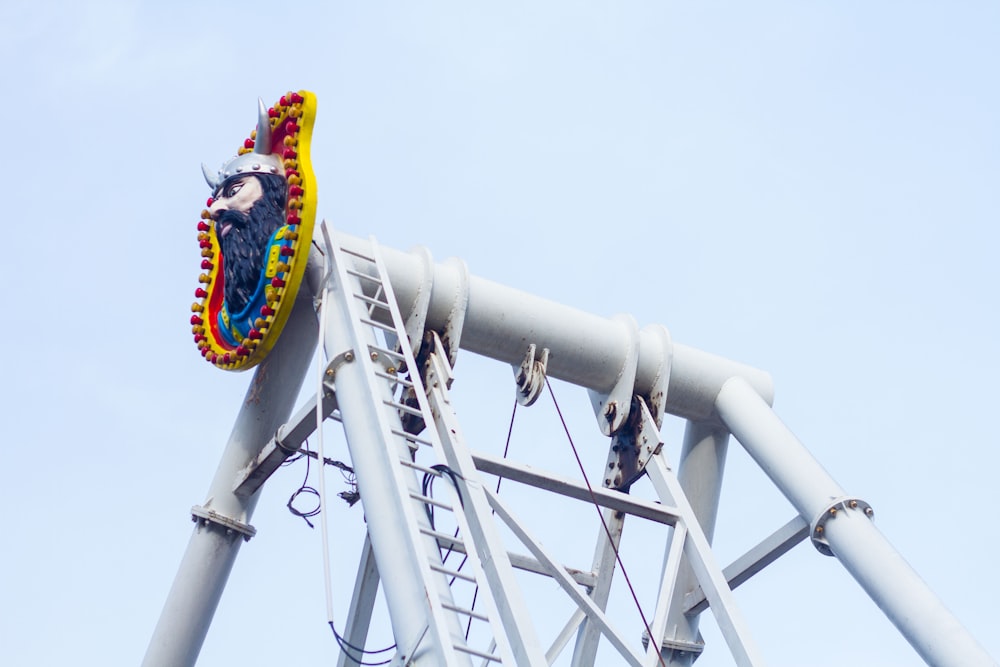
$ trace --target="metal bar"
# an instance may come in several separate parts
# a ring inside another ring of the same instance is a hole
[[[508,552],[508,557],[512,566],[517,569],[545,576],[551,576],[550,572],[535,558],[523,554]],[[468,553],[463,542],[457,538],[439,531],[427,530],[423,533],[434,537],[442,548],[450,549],[458,553],[464,554]],[[573,568],[563,565],[564,570],[581,586],[591,588],[595,586],[597,579],[594,573]]]
[[[948,610],[862,511],[843,511],[824,525],[824,537],[832,552],[909,642],[926,663],[935,667],[953,667],[992,666],[997,664]],[[718,414],[751,456],[791,502],[803,519],[812,524],[834,499],[843,497],[845,493],[748,383],[739,378],[733,378],[724,385],[717,399]]]
[[[233,490],[238,495],[247,496],[257,491],[263,484],[280,466],[287,459],[300,449],[302,443],[316,430],[316,396],[314,395],[307,402],[289,421],[282,425],[254,459],[237,475]],[[338,407],[333,392],[324,394],[321,408],[324,419],[329,418]]]
[[[807,537],[809,532],[809,524],[798,515],[725,568],[722,573],[733,590],[762,570]],[[699,586],[685,596],[685,614],[697,614],[707,609],[708,604],[704,593]]]
[[[350,605],[346,620],[343,636],[345,642],[351,646],[365,647],[380,578],[370,540],[366,533]],[[342,646],[337,663],[337,667],[355,667],[363,658],[358,652],[352,651],[350,655]]]
[[[435,540],[419,534],[419,527],[429,528],[426,515],[407,496],[409,492],[420,492],[414,473],[399,466],[398,458],[408,456],[408,449],[402,440],[392,435],[392,430],[402,430],[397,411],[384,409],[383,403],[391,400],[390,383],[376,378],[374,364],[367,353],[351,354],[352,361],[337,368],[333,379],[342,413],[342,420],[355,473],[363,482],[358,486],[368,523],[368,529],[379,571],[392,573],[392,585],[383,587],[395,639],[413,666],[472,664],[454,653],[451,636],[461,637],[462,633],[457,617],[441,607],[441,601],[449,601],[450,591],[447,578],[431,571],[430,563],[440,558]],[[350,291],[358,289],[356,279],[348,279],[344,266],[335,261],[337,272],[337,298],[327,299],[325,339],[324,344],[328,358],[335,359],[346,350],[366,350],[369,343],[374,343],[374,332],[362,328],[353,308]]]
[[[711,543],[717,515],[728,448],[729,432],[714,423],[687,421],[677,475],[678,481],[707,540]],[[663,653],[664,662],[671,667],[687,667],[697,659],[704,647],[698,631],[699,617],[686,615],[683,611],[684,594],[699,584],[690,563],[682,556],[669,602],[666,627],[662,636],[652,640],[659,645],[664,637],[671,639]]]
[[[722,573],[714,558],[709,541],[698,523],[677,479],[671,474],[662,453],[653,456],[646,469],[653,486],[664,500],[677,503],[685,520],[687,534],[684,544],[684,554],[708,598],[718,625],[737,664],[741,667],[752,667],[764,664],[754,643]]]
[[[237,475],[289,417],[316,345],[317,323],[310,296],[304,293],[297,301],[280,339],[255,373],[210,487],[205,507],[218,514],[243,523],[249,522],[260,494],[241,496],[233,492],[233,482]],[[240,535],[210,522],[198,523],[188,545],[150,641],[143,663],[144,667],[179,667],[194,665],[243,540]]]
[[[585,611],[577,607],[563,628],[553,641],[550,647],[546,653],[546,658],[549,664],[553,664],[586,617]]]
[[[402,316],[408,319],[415,308],[427,303],[426,328],[442,332],[455,315],[454,308],[467,286],[468,300],[460,342],[460,348],[517,366],[522,362],[529,342],[552,351],[546,375],[607,394],[616,384],[627,357],[634,353],[631,337],[620,323],[474,276],[468,276],[460,262],[428,263],[426,248],[407,253],[382,246],[380,252]],[[765,397],[774,396],[770,375],[762,370],[674,342],[672,346],[671,368],[665,408],[668,413],[696,420],[715,420],[714,400],[725,381],[734,376],[743,376]],[[650,328],[639,332],[635,392],[643,396],[653,389],[667,351],[662,335]],[[369,241],[338,232],[335,239],[342,247],[365,254]]]
[[[670,605],[673,599],[681,564],[684,556],[683,552],[687,531],[682,521],[674,527],[665,553],[659,592],[650,630],[652,636],[648,638],[649,643],[646,656],[647,667],[654,667],[667,657],[661,655],[662,639],[665,635],[669,617]]]
[[[416,395],[423,409],[434,415],[434,425],[438,431],[441,453],[458,478],[457,484],[461,491],[460,501],[461,513],[456,516],[466,541],[466,548],[476,551],[471,561],[478,580],[488,584],[487,603],[493,607],[492,622],[494,637],[504,653],[509,649],[509,654],[519,665],[545,667],[544,653],[529,619],[528,609],[485,495],[475,466],[456,416],[450,405],[447,388],[451,380],[451,368],[439,341],[435,336],[435,348],[429,356],[429,369],[426,377],[427,395]]]
[[[590,598],[579,590],[575,583],[541,544],[532,537],[516,518],[500,497],[491,489],[483,487],[492,507],[512,532],[533,554],[541,562],[549,569],[553,577],[563,590],[612,643],[626,663],[635,667],[643,667],[641,658],[630,648],[623,637],[611,624],[602,610],[598,608]]]
[[[667,525],[674,525],[679,515],[677,509],[671,506],[639,499],[617,491],[595,487],[592,493],[583,483],[549,472],[536,471],[532,467],[480,452],[472,452],[473,460],[480,471],[589,503],[595,502],[600,506],[619,511]]]
[[[597,577],[595,585],[590,591],[590,597],[602,611],[606,611],[617,563],[616,555],[621,539],[626,514],[605,508],[603,512],[603,520],[608,529],[607,533],[601,526],[599,531],[592,568]],[[593,667],[595,660],[601,634],[599,629],[585,618],[580,628],[574,650],[572,667]]]

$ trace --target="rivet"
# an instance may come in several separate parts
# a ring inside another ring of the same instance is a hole
[[[352,362],[354,359],[354,354],[351,352],[347,352],[344,357],[346,362]]]
[[[850,506],[852,509],[856,509],[858,506],[858,502],[855,500],[851,500],[850,502]]]
[[[824,527],[822,526],[817,526],[815,530],[816,534],[820,534],[824,531]]]
[[[373,352],[370,354],[372,362],[373,361],[376,361],[378,358],[378,354],[377,352]]]
[[[833,507],[835,508],[830,508],[829,512],[831,516],[835,516],[837,513],[837,508]]]

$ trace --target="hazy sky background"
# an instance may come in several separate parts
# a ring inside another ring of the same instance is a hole
[[[8,147],[0,171],[6,191],[8,245],[3,407],[7,430],[0,493],[5,528],[0,573],[0,665],[136,664],[141,660],[192,529],[188,512],[205,494],[251,375],[215,371],[198,356],[186,323],[199,271],[195,224],[208,192],[199,167],[228,159],[253,127],[257,96],[271,104],[288,89],[312,89],[320,102],[312,154],[319,184],[319,213],[338,229],[401,249],[425,244],[437,260],[460,256],[472,273],[599,314],[632,313],[641,324],[665,323],[674,340],[766,369],[774,375],[777,412],[846,490],[874,505],[877,525],[985,647],[1000,657],[995,521],[998,387],[997,215],[1000,174],[1000,6],[990,2],[537,2],[173,3],[40,1],[0,7],[0,51]],[[252,522],[260,533],[243,548],[202,652],[201,665],[333,664],[336,651],[325,625],[318,535],[284,508],[305,472],[299,463],[271,479]],[[770,665],[918,665],[919,658],[838,563],[804,544],[736,592],[753,632]],[[715,542],[725,565],[790,518],[794,512],[734,442],[731,449]],[[502,450],[514,395],[511,370],[464,354],[455,371],[459,419],[479,449]],[[519,414],[510,448],[518,460],[560,469],[572,461],[548,399]],[[364,528],[361,511],[335,505],[338,613],[343,623]],[[583,390],[557,382],[554,389],[591,471],[602,466],[607,452]],[[596,524],[581,522],[539,535],[579,568],[591,563]],[[663,554],[662,535],[629,530],[625,538],[626,567],[654,576]],[[706,613],[704,667],[733,664]],[[560,595],[548,582],[534,585],[558,602],[534,605],[545,628],[566,618]],[[544,500],[510,487],[511,498],[545,516]],[[641,628],[618,599],[623,625],[637,642]],[[682,424],[663,429],[675,461]],[[332,425],[328,439],[338,459],[348,456]]]

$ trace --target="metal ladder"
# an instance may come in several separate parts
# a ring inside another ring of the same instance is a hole
[[[422,650],[431,657],[412,664],[469,665],[473,664],[546,665],[544,654],[533,635],[507,553],[494,526],[481,485],[467,483],[477,475],[469,451],[450,440],[455,429],[441,428],[441,413],[432,411],[410,340],[375,240],[371,240],[366,250],[351,249],[329,242],[335,291],[350,323],[349,351],[333,362],[327,375],[336,377],[336,363],[359,363],[363,368],[369,418],[392,469],[390,484],[382,484],[382,491],[396,493],[396,504],[406,516],[400,521],[408,551],[419,561],[416,569],[426,595],[426,629],[416,638],[396,636],[399,647],[394,664],[411,664],[411,658]],[[439,425],[420,434],[423,426]],[[354,637],[365,637],[362,629]],[[446,497],[441,489],[451,489]]]

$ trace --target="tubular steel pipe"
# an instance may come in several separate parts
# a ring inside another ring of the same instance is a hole
[[[403,316],[407,318],[418,305],[424,290],[431,289],[426,328],[441,331],[447,328],[465,288],[469,292],[460,339],[460,348],[516,366],[524,359],[529,344],[551,349],[546,375],[607,394],[618,383],[632,344],[628,330],[615,320],[595,315],[475,276],[467,276],[460,261],[429,265],[424,250],[407,253],[383,247],[382,254]],[[773,397],[772,377],[765,371],[684,345],[672,343],[673,354],[665,411],[693,421],[715,421],[715,399],[725,381],[734,376],[744,377],[769,403]],[[654,380],[667,353],[660,336],[645,328],[639,332],[635,393],[644,395],[654,389]],[[364,253],[369,241],[337,233],[341,246]]]
[[[832,513],[836,517],[822,523],[818,521],[824,513],[831,513],[831,505],[847,495],[748,383],[739,377],[725,382],[716,402],[719,416],[737,439],[810,525],[814,537],[819,527],[828,547],[924,660],[933,667],[985,667],[997,664],[943,604],[861,510],[842,509]]]
[[[315,347],[317,338],[317,320],[308,295],[303,295],[296,303],[280,339],[255,373],[210,487],[205,509],[244,525],[248,524],[260,493],[242,499],[233,492],[233,484],[238,473],[289,418]],[[244,539],[240,533],[213,521],[199,521],[192,535],[148,647],[143,663],[144,667],[181,667],[195,664],[227,580]]]

